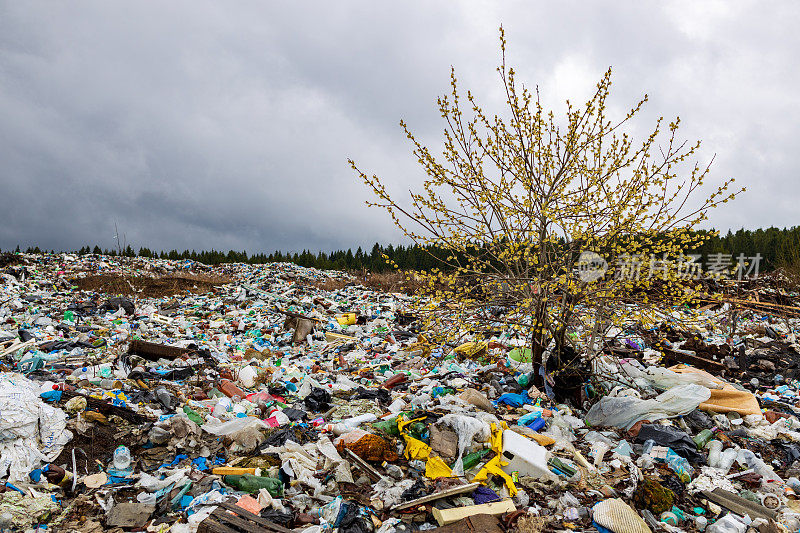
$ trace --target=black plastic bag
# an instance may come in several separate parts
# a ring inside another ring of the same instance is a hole
[[[363,387],[358,387],[356,391],[355,399],[370,399],[374,400],[376,399],[383,403],[391,403],[391,397],[390,392],[386,389],[382,388],[376,389],[366,389]]]
[[[331,395],[329,392],[321,388],[313,388],[311,392],[304,400],[305,405],[308,410],[314,412],[323,412],[330,409]]]
[[[675,453],[684,458],[693,464],[706,464],[706,459],[704,455],[697,450],[697,446],[689,435],[685,432],[675,427],[655,424],[646,424],[641,427],[640,431],[635,441],[641,443],[652,439],[657,445],[671,448]]]
[[[339,533],[372,533],[373,529],[372,524],[361,510],[358,504],[352,501],[342,503],[346,507],[346,511],[340,522],[338,529]]]

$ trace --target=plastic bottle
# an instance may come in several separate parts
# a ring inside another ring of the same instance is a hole
[[[469,454],[468,454],[462,458],[463,469],[466,471],[472,468],[478,464],[484,456],[485,456],[492,450],[485,448]]]
[[[183,411],[187,416],[190,420],[199,425],[202,425],[204,422],[203,418],[195,411],[187,405],[183,407]]]
[[[717,467],[723,475],[728,473],[735,460],[737,456],[737,452],[734,448],[730,448],[723,451],[720,457],[718,466]]]
[[[710,429],[704,429],[693,437],[693,442],[694,441],[698,449],[702,449],[708,442],[710,442],[714,435],[714,432]]]
[[[113,464],[114,468],[121,471],[126,469],[130,467],[131,463],[131,456],[130,451],[125,445],[119,445],[115,450],[113,454]]]
[[[522,426],[527,426],[535,420],[541,418],[543,410],[540,408],[532,412],[526,414],[522,416],[518,419],[517,425]]]
[[[214,407],[212,413],[214,417],[218,418],[222,418],[226,413],[232,409],[232,403],[229,397],[224,397],[219,399],[217,403]]]
[[[531,423],[527,425],[527,427],[537,432],[545,427],[546,423],[544,419],[540,417],[535,419],[531,422]]]
[[[714,468],[719,468],[719,465],[721,457],[721,452],[723,447],[723,443],[718,440],[713,440],[707,443],[708,453],[708,465]]]
[[[407,375],[404,373],[398,373],[393,376],[384,382],[382,386],[387,389],[391,389],[396,386],[407,381]]]
[[[84,366],[85,367],[79,367],[74,370],[73,371],[71,375],[79,380],[84,379],[88,379],[89,377],[89,373],[88,375],[89,368]]]
[[[748,468],[752,468],[754,472],[762,476],[761,481],[762,489],[777,493],[782,491],[782,487],[784,484],[783,480],[776,474],[772,468],[767,465],[750,450],[743,449],[738,452],[736,460],[747,465]]]
[[[361,415],[354,417],[342,420],[340,423],[351,428],[355,428],[364,423],[371,422],[377,420],[377,415],[370,413],[366,413]]]
[[[273,497],[283,497],[283,484],[280,479],[268,477],[258,476],[250,474],[243,474],[241,475],[227,475],[223,477],[223,481],[228,485],[238,490],[249,493],[254,493],[263,488],[267,490]]]

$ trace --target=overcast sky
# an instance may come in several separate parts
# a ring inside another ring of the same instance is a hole
[[[651,100],[642,119],[648,127],[655,116],[682,117],[684,136],[703,139],[701,162],[717,154],[710,185],[732,176],[749,190],[735,202],[713,212],[712,224],[718,228],[789,226],[800,224],[800,72],[798,68],[800,5],[796,2],[620,2],[496,2],[440,1],[210,2],[198,0],[163,2],[50,2],[0,0],[0,248],[35,246],[72,250],[87,244],[113,248],[115,220],[131,245],[162,249],[328,250],[401,240],[385,214],[364,205],[368,192],[347,165],[348,156],[385,179],[392,191],[402,191],[423,179],[398,122],[401,118],[435,148],[443,126],[434,101],[448,89],[449,67],[454,66],[464,88],[472,88],[489,112],[501,105],[495,69],[498,63],[497,27],[503,23],[509,44],[509,59],[527,85],[539,85],[547,103],[558,104],[567,98],[583,100],[608,66],[614,66],[613,105],[620,109],[648,92]]]

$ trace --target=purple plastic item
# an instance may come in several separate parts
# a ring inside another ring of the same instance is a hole
[[[478,486],[472,494],[473,499],[476,504],[480,504],[487,503],[495,501],[500,500],[499,495],[489,488],[484,486]]]

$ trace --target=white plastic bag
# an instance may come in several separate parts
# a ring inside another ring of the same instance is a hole
[[[643,420],[655,421],[661,419],[675,417],[686,414],[697,408],[699,404],[706,401],[710,398],[711,392],[708,388],[695,384],[687,384],[674,387],[652,399],[644,400],[628,397],[604,397],[590,409],[585,418],[587,424],[593,426],[610,426],[623,428],[627,430],[637,422]]]
[[[700,385],[710,389],[722,389],[724,385],[701,374],[691,373],[678,373],[663,367],[655,366],[650,366],[645,368],[631,360],[626,360],[621,362],[620,366],[623,372],[635,379],[644,379],[657,389],[662,390],[667,390],[673,387],[692,383]]]
[[[9,476],[9,480],[13,482],[24,480],[30,471],[39,467],[42,463],[55,460],[72,437],[71,432],[66,429],[66,414],[60,409],[47,405],[39,396],[40,386],[20,374],[10,373],[0,373],[0,477]]]
[[[217,436],[226,436],[250,427],[267,429],[270,427],[260,419],[253,417],[244,417],[240,418],[235,418],[229,421],[217,424],[213,424],[209,421],[201,426],[204,431]]]

